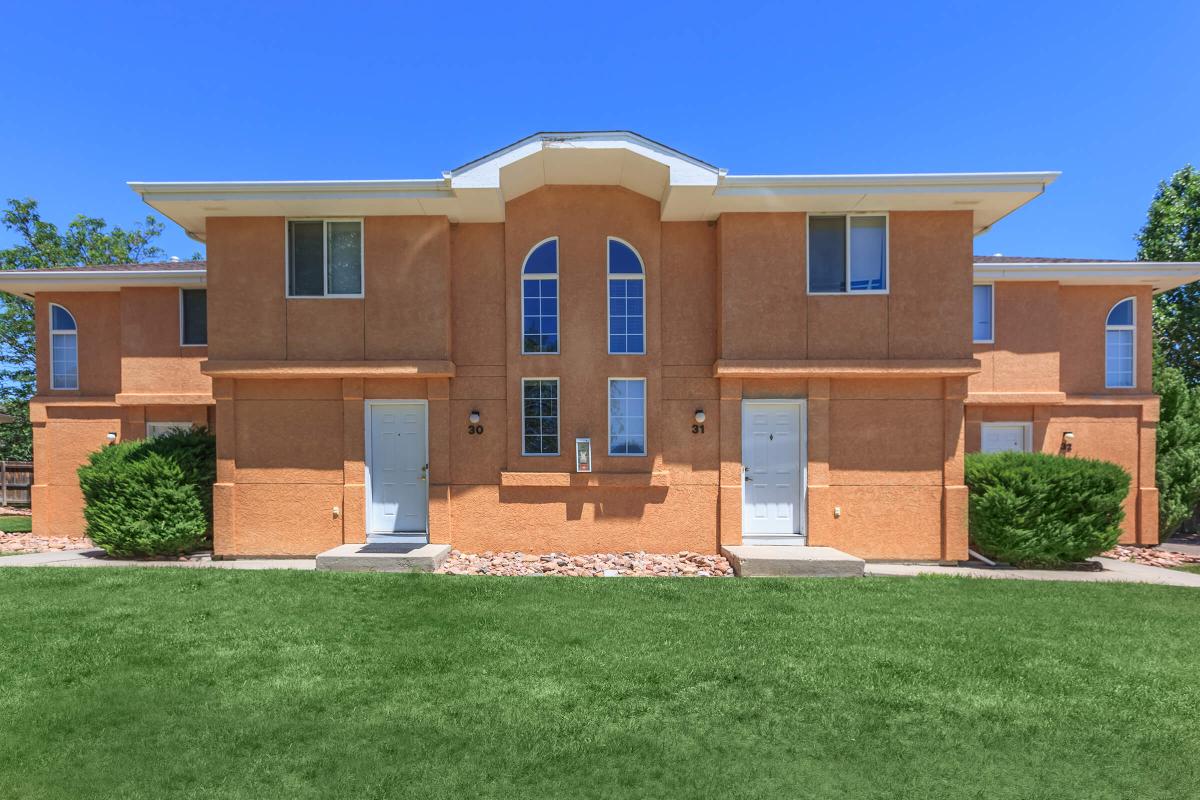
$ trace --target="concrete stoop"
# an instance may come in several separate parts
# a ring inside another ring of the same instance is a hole
[[[433,572],[445,562],[451,552],[451,546],[447,544],[366,543],[362,544],[347,544],[333,548],[316,556],[316,570],[359,572]]]
[[[730,562],[736,574],[741,577],[862,577],[866,561],[830,547],[796,546],[741,545],[737,546],[723,546],[720,551]]]

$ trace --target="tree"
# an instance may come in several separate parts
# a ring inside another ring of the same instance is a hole
[[[1181,371],[1164,363],[1160,355],[1156,354],[1154,372],[1154,390],[1161,398],[1160,418],[1157,430],[1156,484],[1159,490],[1159,532],[1162,540],[1169,538],[1184,521],[1191,517],[1200,497],[1200,389],[1188,385]]]
[[[163,251],[153,243],[163,232],[163,225],[151,215],[132,228],[108,227],[103,219],[79,215],[62,231],[54,224],[41,219],[36,201],[9,199],[0,221],[4,228],[16,234],[19,243],[0,252],[0,270],[27,269],[98,264],[134,263],[163,257]],[[35,392],[35,331],[32,302],[9,294],[0,296],[0,410],[15,417],[16,422],[0,425],[0,459],[27,460],[32,459],[32,438],[28,415],[28,402]]]
[[[1168,180],[1160,183],[1149,209],[1146,223],[1137,237],[1139,260],[1162,261],[1200,261],[1200,173],[1190,165],[1185,165]],[[1200,285],[1188,284],[1158,296],[1155,303],[1155,322],[1156,338],[1165,365],[1178,369],[1190,386],[1200,385]]]

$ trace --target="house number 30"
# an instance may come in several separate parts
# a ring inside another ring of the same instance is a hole
[[[470,424],[468,427],[468,435],[479,435],[483,434],[484,430],[484,426],[481,424]]]

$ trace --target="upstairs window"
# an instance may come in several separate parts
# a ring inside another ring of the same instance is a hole
[[[993,331],[994,297],[992,284],[980,284],[973,287],[973,342],[978,343],[992,343],[994,339]]]
[[[206,289],[180,289],[181,344],[185,346],[207,345],[207,322]]]
[[[1107,388],[1133,388],[1135,384],[1135,300],[1131,297],[1121,301],[1112,307],[1106,319],[1105,338],[1106,377],[1105,384]]]
[[[553,354],[559,352],[558,303],[558,238],[550,238],[535,245],[527,255],[522,268],[522,354]]]
[[[809,215],[808,277],[810,294],[864,293],[886,293],[888,268],[887,217],[883,215]]]
[[[608,294],[609,354],[645,354],[645,314],[644,267],[640,257],[632,247],[620,240],[610,237],[608,241]]]
[[[51,388],[58,390],[75,390],[79,389],[78,374],[77,322],[70,312],[62,306],[51,304]]]
[[[287,222],[287,260],[288,278],[287,293],[289,297],[361,297],[363,284],[363,245],[362,224],[361,220],[293,220]]]

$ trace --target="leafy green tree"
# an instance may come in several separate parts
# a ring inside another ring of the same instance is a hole
[[[1161,396],[1160,419],[1157,430],[1156,482],[1159,490],[1159,516],[1160,538],[1166,540],[1189,518],[1200,499],[1200,389],[1189,386],[1181,370],[1164,364],[1161,356],[1156,354],[1154,373],[1154,391]]]
[[[1160,261],[1200,261],[1200,173],[1190,165],[1185,165],[1168,180],[1161,183],[1149,208],[1146,223],[1137,237],[1139,260]],[[1155,322],[1156,338],[1165,364],[1180,371],[1190,386],[1200,385],[1200,285],[1188,284],[1158,296],[1155,303]]]
[[[133,263],[163,257],[163,251],[154,243],[164,230],[162,224],[152,216],[130,228],[108,227],[103,219],[79,215],[63,230],[41,218],[36,200],[9,199],[0,221],[4,228],[16,235],[17,244],[0,251],[0,270],[29,269],[97,264]],[[15,416],[16,422],[0,425],[0,459],[27,460],[32,459],[32,439],[28,416],[28,402],[35,392],[35,330],[32,303],[27,299],[0,293],[0,411]]]

